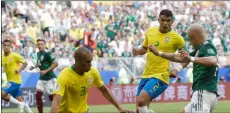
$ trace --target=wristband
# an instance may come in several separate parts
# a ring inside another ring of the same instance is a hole
[[[191,57],[190,60],[192,62],[196,61],[195,60],[195,57]]]
[[[163,52],[159,51],[158,54],[158,56],[162,56]]]

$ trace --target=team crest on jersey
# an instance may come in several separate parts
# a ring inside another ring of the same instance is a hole
[[[165,39],[165,43],[168,43],[169,42],[169,38],[167,36]]]
[[[92,84],[92,78],[88,78],[88,83],[91,84]]]

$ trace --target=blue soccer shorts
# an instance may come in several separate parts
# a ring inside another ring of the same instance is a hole
[[[9,82],[3,87],[3,91],[11,95],[15,98],[16,98],[22,95],[20,88],[20,85],[22,84],[18,84],[13,82]]]
[[[138,86],[137,92],[136,96],[139,96],[142,90],[144,90],[148,93],[151,98],[151,100],[155,98],[165,91],[167,88],[168,86],[169,85],[164,82],[156,78],[142,78]]]

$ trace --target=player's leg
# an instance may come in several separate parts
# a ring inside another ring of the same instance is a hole
[[[15,92],[15,97],[16,97],[18,101],[23,102],[23,99],[21,95],[22,95],[22,93],[20,89],[20,84],[19,86],[18,84],[17,89]],[[24,103],[24,111],[27,113],[33,113],[29,106],[25,101]]]
[[[142,89],[143,89],[145,85],[149,79],[145,78],[142,78],[139,84],[137,89],[136,100],[136,113],[139,113],[138,106],[138,99]]]
[[[202,103],[202,109],[201,110],[206,113],[207,111],[207,113],[211,113],[214,109],[217,103],[217,99],[218,101],[216,93],[212,92],[209,92],[205,90],[203,90],[201,91],[202,95],[202,101],[201,99]]]
[[[138,108],[140,113],[145,112],[143,113],[148,113],[148,109],[147,106],[150,101],[152,101],[153,98],[155,98],[163,92],[165,91],[165,90],[168,86],[167,84],[158,79],[154,78],[150,78],[150,79],[146,84],[140,94],[138,100]]]
[[[54,78],[48,81],[47,82],[46,92],[47,92],[49,96],[49,100],[52,101],[53,101],[53,95],[54,97],[53,92],[54,91],[56,84],[56,78]]]
[[[2,99],[8,102],[18,105],[18,106],[20,110],[20,112],[24,112],[24,103],[22,101],[18,101],[15,97],[17,97],[17,93],[16,95],[17,91],[16,93],[18,87],[16,86],[18,85],[12,82],[10,82],[5,85],[5,86],[2,90],[1,95]]]
[[[38,81],[36,88],[36,100],[37,108],[39,113],[43,113],[43,105],[42,96],[46,86],[45,83],[45,81],[39,80]]]
[[[217,98],[215,93],[208,92],[204,90],[197,90],[199,91],[195,91],[192,96],[191,102],[186,106],[185,106],[184,110],[181,111],[181,113],[185,113],[189,112],[196,113],[211,113],[215,106],[217,102]]]

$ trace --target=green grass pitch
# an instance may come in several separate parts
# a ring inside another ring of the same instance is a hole
[[[150,109],[154,110],[157,113],[179,113],[180,109],[184,107],[188,102],[178,102],[174,103],[153,103],[150,105]],[[119,113],[113,105],[91,105],[93,106],[89,106],[90,112],[91,113]],[[213,112],[214,113],[230,113],[230,101],[218,101],[216,108]],[[19,111],[18,108],[4,108],[6,109],[2,109],[2,113],[17,113]],[[121,106],[125,108],[126,108],[130,109],[135,110],[135,104],[122,104]],[[50,111],[50,107],[45,107],[44,109],[44,113],[49,113]],[[36,108],[32,108],[33,112],[36,113],[37,113],[37,109]]]

